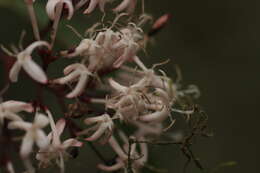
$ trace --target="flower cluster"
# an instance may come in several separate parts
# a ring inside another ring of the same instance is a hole
[[[7,130],[21,130],[26,133],[11,142],[18,142],[20,147],[20,155],[28,172],[34,173],[35,169],[31,161],[31,155],[38,162],[39,168],[46,168],[57,162],[61,173],[65,172],[65,161],[69,159],[71,155],[69,151],[72,146],[80,150],[85,142],[92,142],[99,141],[110,146],[116,155],[113,165],[98,163],[97,168],[108,172],[124,170],[130,170],[135,173],[141,172],[142,168],[147,164],[149,149],[146,143],[137,142],[159,137],[175,123],[174,112],[186,114],[192,114],[193,110],[181,110],[174,108],[182,98],[188,95],[200,96],[198,89],[193,85],[187,89],[183,89],[180,84],[169,77],[161,70],[155,70],[162,64],[156,64],[150,68],[145,65],[139,52],[144,49],[149,41],[149,34],[141,28],[151,17],[144,14],[136,21],[131,21],[131,16],[137,4],[138,0],[123,0],[112,10],[117,13],[114,21],[108,24],[97,25],[87,30],[87,36],[80,41],[74,48],[69,49],[65,48],[61,51],[55,52],[53,48],[55,44],[55,40],[59,22],[65,14],[68,20],[72,19],[74,13],[86,7],[84,14],[92,13],[97,6],[104,12],[105,6],[111,0],[81,0],[77,1],[67,0],[49,0],[46,4],[46,12],[52,24],[50,36],[50,41],[42,41],[33,7],[35,2],[31,0],[25,0],[27,5],[32,25],[35,40],[27,48],[11,52],[2,46],[2,48],[9,56],[17,59],[9,71],[10,82],[17,82],[19,73],[23,69],[32,79],[40,84],[38,90],[42,91],[46,89],[53,92],[59,101],[64,114],[57,122],[50,111],[51,108],[47,108],[42,98],[37,99],[36,103],[29,103],[11,100],[0,102],[0,127],[7,127]],[[67,60],[70,64],[63,70],[64,76],[52,79],[48,76],[48,66],[51,62],[52,56],[56,56],[55,61]],[[153,32],[159,30],[169,18],[168,15],[157,20],[152,27]],[[60,138],[66,128],[70,133],[70,137],[64,141]],[[10,173],[14,173],[12,162],[7,161],[5,167]],[[32,58],[37,55],[41,58],[43,66],[36,63]],[[34,120],[26,115],[26,119],[22,115],[23,111],[27,114],[34,114]],[[77,119],[84,123],[79,123],[73,119],[75,114],[82,115]],[[127,133],[124,127],[134,127],[133,132]],[[95,92],[103,91],[100,97],[93,96]],[[126,17],[127,23],[120,23],[120,19]],[[70,99],[71,105],[66,104],[66,99]],[[47,136],[46,127],[51,127]],[[34,56],[33,50],[39,48]],[[101,108],[92,108],[93,105]],[[72,105],[76,105],[74,110]]]

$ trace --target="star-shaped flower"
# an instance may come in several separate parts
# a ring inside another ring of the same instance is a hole
[[[27,132],[23,138],[20,150],[20,153],[23,158],[27,158],[32,151],[33,147],[33,143],[35,142],[40,149],[45,150],[47,149],[49,145],[49,141],[47,138],[47,137],[42,129],[43,128],[48,125],[49,121],[49,119],[44,115],[38,112],[37,112],[35,116],[34,122],[32,123],[21,121],[14,121],[8,124],[9,129],[21,129]]]
[[[80,147],[84,144],[83,143],[73,138],[68,139],[63,142],[61,142],[60,137],[61,135],[64,130],[66,123],[65,119],[61,119],[55,124],[52,116],[49,110],[47,110],[47,112],[50,122],[52,131],[53,132],[49,133],[48,138],[50,145],[47,150],[39,150],[38,154],[36,155],[36,159],[40,161],[40,165],[44,167],[48,166],[52,160],[56,160],[61,169],[63,173],[65,168],[64,163],[64,157],[68,156],[69,154],[65,151],[70,147]]]
[[[9,73],[9,77],[12,82],[17,82],[19,71],[20,73],[21,68],[23,68],[28,74],[30,76],[36,81],[40,82],[41,83],[47,83],[47,78],[45,73],[38,64],[35,63],[32,59],[31,55],[34,49],[38,47],[45,46],[48,48],[49,48],[49,44],[47,42],[43,41],[35,41],[24,50],[20,52],[16,55],[14,56],[18,59],[17,60],[12,67]]]

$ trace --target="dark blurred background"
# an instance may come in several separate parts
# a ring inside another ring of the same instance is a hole
[[[222,168],[217,171],[220,173],[230,173],[259,172],[259,166],[257,160],[257,147],[259,144],[259,102],[260,96],[259,63],[260,65],[259,53],[260,47],[256,43],[257,38],[256,34],[259,24],[256,20],[258,6],[255,0],[250,1],[236,0],[213,0],[209,1],[205,0],[181,0],[170,0],[152,1],[146,0],[145,3],[146,12],[158,17],[166,13],[171,13],[172,17],[169,23],[159,34],[155,36],[155,43],[148,48],[148,55],[145,59],[149,64],[157,62],[167,58],[171,59],[171,63],[167,64],[164,68],[168,74],[175,73],[172,67],[177,63],[181,69],[184,84],[195,84],[200,88],[202,96],[197,101],[209,115],[209,127],[214,133],[214,137],[207,139],[203,139],[197,140],[194,146],[194,151],[200,158],[203,165],[208,168],[212,168],[222,163],[233,161],[237,162],[236,166]],[[0,32],[0,44],[6,45],[13,43],[17,44],[21,31],[25,28],[31,35],[31,28],[23,2],[16,0],[0,0],[0,19],[1,23]],[[182,165],[185,159],[181,154],[176,147],[168,146],[157,150],[150,156],[154,163],[158,162],[157,167],[166,168],[171,172],[179,173],[182,169]],[[89,155],[87,159],[79,161],[83,156],[71,163],[74,167],[67,172],[71,172],[77,169],[87,170],[94,166],[98,162],[97,158],[93,157],[91,151],[86,151]],[[30,83],[24,84],[19,83],[11,88],[12,93],[8,94],[8,98],[31,98],[25,93],[30,93],[32,89]],[[91,25],[88,23],[95,14],[100,12],[96,11],[94,15],[87,17],[79,17],[78,21],[66,22],[73,26],[81,32]],[[75,35],[73,35],[69,29],[62,29],[60,36],[65,36],[71,45],[78,41]],[[44,26],[47,22],[47,18],[43,9],[41,9],[41,2],[37,1],[36,8],[40,9],[38,15],[40,21],[40,25]],[[198,169],[191,167],[187,171],[193,173],[200,172]],[[3,85],[3,79],[1,76],[1,88]],[[50,104],[55,102],[50,99]],[[1,66],[1,74],[4,73]]]

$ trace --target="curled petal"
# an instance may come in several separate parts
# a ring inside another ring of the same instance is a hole
[[[68,65],[63,71],[65,75],[67,75],[77,68],[79,65],[80,64],[76,63],[74,64]]]
[[[169,116],[169,111],[167,107],[165,105],[164,108],[160,111],[156,111],[156,112],[141,116],[140,119],[142,121],[149,122],[153,121],[154,122],[160,122],[167,118],[168,114]]]
[[[111,172],[114,171],[118,170],[124,167],[124,164],[121,160],[117,159],[117,163],[111,166],[107,166],[103,164],[98,164],[98,166],[97,167],[102,170],[105,171]]]
[[[22,142],[21,146],[20,153],[22,157],[29,157],[27,156],[31,153],[33,144],[33,135],[32,137],[31,133],[27,133],[23,139]]]
[[[87,79],[88,81],[88,75],[86,74],[82,74],[84,75],[81,75],[78,82],[76,86],[72,92],[66,95],[68,96],[65,97],[69,98],[72,98],[77,96],[81,94],[83,91],[86,85]]]
[[[94,134],[87,138],[85,138],[85,140],[90,141],[94,141],[101,137],[106,130],[108,128],[103,124],[101,124],[101,125],[98,129]]]
[[[74,9],[71,1],[69,0],[64,0],[63,3],[67,5],[68,11],[68,16],[67,18],[69,21],[72,17],[74,12]]]
[[[48,48],[49,50],[50,48],[50,46],[48,42],[44,41],[36,41],[34,42],[26,48],[23,52],[25,52],[30,55],[31,53],[32,55],[33,50],[38,47],[44,46]]]
[[[17,82],[18,78],[18,73],[19,73],[21,69],[21,65],[17,60],[14,65],[12,67],[9,73],[9,77],[12,83],[13,82]]]
[[[35,62],[30,59],[29,59],[25,61],[24,60],[23,67],[24,69],[34,80],[44,84],[47,83],[47,79],[46,75],[39,65],[35,63]]]
[[[72,72],[68,75],[64,77],[54,80],[54,83],[64,84],[69,82],[73,80],[79,76],[79,72],[78,71],[74,71]]]
[[[109,83],[114,89],[119,91],[120,92],[125,92],[127,89],[128,88],[118,83],[111,78],[109,78],[108,81]]]
[[[55,16],[56,7],[57,5],[60,1],[61,0],[48,0],[46,7],[46,11],[48,16],[51,20],[54,20]]]

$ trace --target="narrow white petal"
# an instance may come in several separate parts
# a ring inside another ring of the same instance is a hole
[[[56,124],[56,129],[59,137],[61,135],[64,130],[64,129],[66,125],[66,120],[62,118],[61,120],[60,118]]]
[[[21,65],[17,60],[14,65],[12,67],[9,73],[9,77],[12,83],[13,82],[17,82],[18,77],[18,73],[19,73],[21,69]]]
[[[36,134],[35,133],[36,137],[36,142],[39,148],[44,150],[47,149],[48,145],[49,147],[49,141],[47,137],[43,131],[42,130],[38,130],[35,132]]]
[[[46,75],[39,65],[34,62],[33,60],[29,59],[25,61],[24,60],[23,66],[24,70],[36,81],[40,82],[41,83],[47,83],[47,77]]]
[[[33,110],[33,108],[31,104],[24,102],[12,100],[8,101],[7,101],[0,104],[1,105],[3,109],[8,110],[15,113],[18,112],[23,111],[32,112]]]
[[[34,143],[33,139],[33,135],[32,137],[31,133],[26,133],[25,137],[23,138],[21,146],[20,153],[22,157],[28,157],[28,156],[32,151],[33,141]]]
[[[81,75],[77,84],[73,91],[66,96],[67,98],[71,98],[75,97],[79,95],[83,92],[87,82],[88,76],[87,74],[83,74],[85,75]]]
[[[98,128],[98,130],[94,132],[95,133],[90,136],[91,137],[85,138],[85,140],[90,141],[94,141],[101,137],[106,130],[107,129],[106,126],[102,125]]]
[[[30,129],[32,126],[32,124],[27,122],[21,121],[12,121],[14,122],[10,122],[8,125],[8,128],[11,129],[18,129],[16,128],[20,129],[25,130],[25,131]]]

